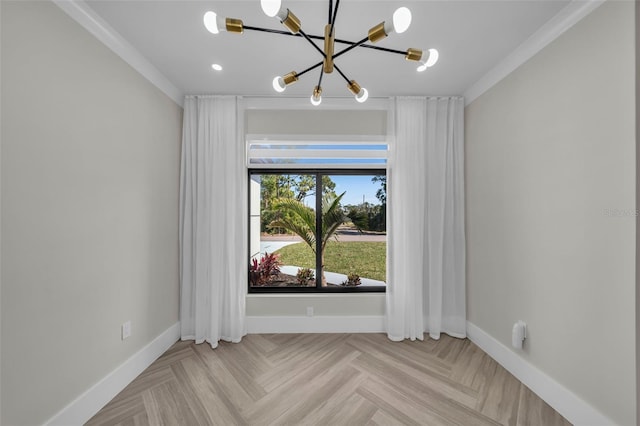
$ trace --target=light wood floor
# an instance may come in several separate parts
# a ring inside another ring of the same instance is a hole
[[[391,342],[382,334],[280,334],[276,335],[247,335],[240,344],[221,343],[214,351],[207,344],[195,345],[191,342],[178,342],[89,421],[89,425],[232,425],[236,424],[257,425],[279,424],[356,425],[565,425],[569,423],[469,340],[454,339],[445,335],[439,340]]]

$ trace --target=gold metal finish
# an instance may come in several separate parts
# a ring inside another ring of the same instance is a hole
[[[287,16],[283,22],[282,20],[282,24],[288,28],[293,34],[297,34],[300,30],[301,26],[301,22],[300,21],[291,11],[287,9]]]
[[[334,41],[335,31],[331,34],[331,25],[328,23],[325,27],[324,40],[324,52],[326,56],[324,62],[323,69],[325,73],[329,74],[333,72],[333,63],[334,45]]]
[[[313,91],[313,96],[314,98],[318,98],[320,97],[322,92],[322,88],[319,86],[315,86],[314,90]]]
[[[243,21],[239,19],[230,18],[226,18],[226,28],[228,32],[233,33],[237,33],[242,34],[244,30],[243,27]]]
[[[381,23],[371,28],[368,33],[368,38],[370,42],[374,43],[386,37],[387,37],[387,35],[384,29],[384,22]]]
[[[351,80],[348,85],[348,89],[355,95],[359,95],[358,94],[361,90],[361,86],[354,80]]]
[[[409,48],[406,53],[405,59],[407,60],[416,61],[420,61],[422,57],[422,50],[411,48]]]
[[[294,83],[299,80],[295,71],[293,71],[283,76],[283,80],[286,86]]]

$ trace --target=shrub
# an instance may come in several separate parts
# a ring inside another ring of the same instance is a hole
[[[312,269],[306,268],[299,268],[296,276],[297,280],[300,285],[308,285],[309,282],[314,279],[314,272]]]
[[[281,262],[277,253],[266,253],[261,258],[259,262],[255,258],[250,261],[249,268],[249,276],[251,285],[260,286],[268,284],[280,271]]]
[[[359,275],[355,273],[349,273],[347,277],[347,280],[340,285],[348,287],[353,287],[357,286],[361,284],[361,280]]]

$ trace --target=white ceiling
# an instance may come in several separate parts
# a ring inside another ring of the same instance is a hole
[[[359,47],[337,59],[336,63],[349,78],[356,80],[374,96],[411,95],[461,95],[490,70],[569,4],[568,0],[503,0],[383,1],[342,0],[336,20],[336,37],[356,41],[365,37],[369,28],[391,17],[394,10],[401,5],[409,7],[414,15],[411,27],[404,34],[393,34],[379,42],[379,46],[402,50],[411,47],[425,49],[434,47],[440,51],[440,61],[424,73],[416,73],[416,63],[406,61],[399,55]],[[262,12],[259,0],[212,1],[158,0],[90,0],[86,3],[94,11],[148,60],[174,85],[185,94],[275,95],[271,84],[273,77],[293,70],[300,71],[320,61],[321,55],[302,38],[248,31],[241,35],[228,33],[212,34],[204,29],[202,17],[210,9],[223,16],[242,19],[245,25],[277,29],[285,29],[275,18],[268,18]],[[303,29],[307,34],[322,35],[328,12],[328,1],[306,0],[282,2],[301,19]],[[299,82],[287,88],[285,94],[289,96],[309,96],[318,79],[319,68],[301,77]],[[323,77],[323,96],[349,96],[344,79],[337,72]],[[219,63],[225,68],[218,73],[211,69],[211,63]],[[343,45],[336,45],[336,50],[341,50]]]

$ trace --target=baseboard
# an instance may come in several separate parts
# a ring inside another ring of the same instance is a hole
[[[314,316],[310,317],[304,316],[247,316],[247,330],[249,334],[284,333],[372,333],[385,332],[385,316]]]
[[[467,327],[468,338],[572,423],[578,425],[614,425],[613,421],[519,356],[513,351],[472,323],[468,322]],[[179,339],[180,325],[176,323],[51,418],[45,425],[61,425],[84,424],[125,387]],[[316,316],[312,317],[300,316],[248,316],[247,321],[247,330],[250,334],[273,333],[364,333],[385,332],[385,316]]]
[[[44,425],[79,425],[84,424],[143,371],[178,340],[180,335],[180,323],[178,322],[162,333],[151,342],[69,404],[49,420]]]
[[[467,337],[518,379],[570,422],[575,425],[588,426],[614,425],[615,423],[579,397],[534,366],[519,356],[512,350],[472,323],[467,322]]]

